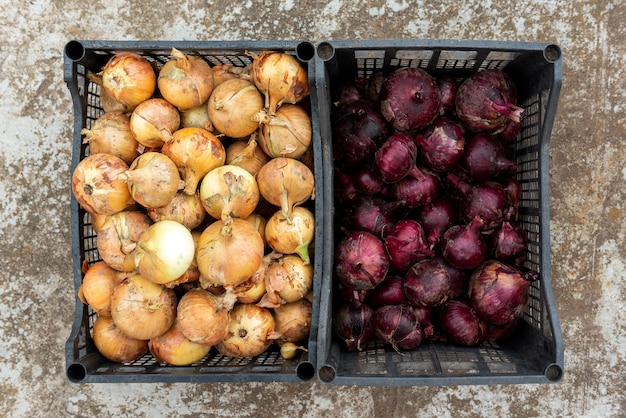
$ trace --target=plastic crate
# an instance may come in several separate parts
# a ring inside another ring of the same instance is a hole
[[[87,71],[99,72],[113,54],[123,51],[131,51],[139,54],[155,64],[162,65],[169,59],[172,47],[202,57],[211,65],[230,63],[241,68],[252,62],[246,52],[258,53],[263,50],[281,50],[297,57],[307,70],[309,78],[314,160],[315,189],[316,199],[309,204],[316,217],[316,229],[314,255],[314,296],[311,332],[308,341],[308,351],[291,360],[281,358],[278,347],[274,345],[263,354],[253,358],[232,358],[221,355],[214,349],[198,363],[185,367],[177,367],[160,364],[149,354],[133,362],[122,364],[109,361],[99,354],[93,343],[91,334],[95,313],[75,297],[75,317],[71,332],[66,344],[66,374],[71,382],[170,382],[307,381],[315,377],[317,330],[322,265],[323,179],[320,138],[317,112],[318,108],[313,61],[314,47],[311,43],[294,41],[242,42],[212,42],[192,41],[188,42],[86,41],[68,42],[64,50],[64,76],[72,97],[74,108],[73,146],[71,167],[73,171],[79,161],[88,155],[88,147],[82,144],[81,129],[90,126],[103,112],[100,104],[99,87],[87,79]],[[91,226],[90,215],[83,210],[71,195],[72,256],[74,281],[76,292],[83,281],[81,267],[84,262],[91,264],[99,260],[95,234]]]
[[[327,218],[325,226],[324,268],[318,336],[318,376],[321,382],[332,384],[406,386],[531,383],[552,383],[560,380],[563,373],[563,342],[550,281],[549,194],[549,142],[560,90],[562,77],[561,52],[557,45],[544,43],[438,40],[373,40],[327,42],[318,45],[316,62],[320,104],[322,143],[326,189],[324,203]],[[521,324],[513,337],[505,342],[488,342],[478,347],[464,347],[438,342],[424,342],[418,349],[401,354],[379,343],[371,343],[360,352],[348,352],[332,331],[333,213],[332,174],[331,92],[338,82],[360,76],[367,76],[377,70],[388,72],[400,67],[419,67],[436,76],[449,75],[462,78],[482,69],[493,68],[504,69],[514,77],[519,89],[519,103],[526,111],[522,130],[513,146],[515,158],[520,168],[516,176],[524,188],[520,208],[520,220],[529,237],[527,266],[540,272],[540,279],[530,287],[529,303]]]

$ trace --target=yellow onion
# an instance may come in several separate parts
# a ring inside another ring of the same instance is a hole
[[[246,281],[232,288],[231,292],[236,296],[236,301],[242,303],[255,303],[260,301],[266,294],[265,278],[268,267],[276,258],[280,257],[280,255],[272,252],[264,256],[260,265],[256,272]],[[265,304],[261,304],[258,306],[269,307],[273,307],[274,305],[265,306]]]
[[[91,307],[98,315],[105,316],[111,316],[110,309],[111,297],[114,287],[122,281],[124,276],[114,269],[109,266],[103,261],[98,261],[89,267],[84,275],[82,283],[77,293],[80,300]]]
[[[174,280],[164,284],[165,287],[169,288],[173,288],[177,286],[186,285],[191,285],[195,286],[195,282],[199,281],[200,273],[196,261],[195,257],[195,253],[201,232],[196,230],[192,230],[191,232],[194,243],[194,256],[192,261],[190,265],[186,271],[180,276]]]
[[[273,216],[269,218],[265,230],[265,235],[268,245],[275,251],[285,254],[295,254],[299,255],[306,265],[310,263],[309,250],[309,244],[313,241],[315,229],[315,221],[313,213],[305,207],[295,207],[292,214],[292,219],[290,223],[283,215],[281,211],[276,212]]]
[[[151,208],[147,210],[147,213],[154,222],[165,220],[172,220],[180,223],[191,230],[199,226],[206,218],[207,214],[201,202],[199,193],[188,195],[180,190],[166,205],[158,208]]]
[[[165,142],[171,140],[173,133],[180,127],[180,115],[177,109],[171,104],[165,100],[160,98],[153,98],[143,102],[136,107],[132,113],[130,119],[130,128],[137,142],[147,147],[157,148],[162,146]]]
[[[172,200],[178,191],[184,187],[184,182],[180,177],[178,170],[175,164],[170,158],[163,154],[158,152],[146,152],[135,159],[128,170],[117,177],[123,181],[127,182],[127,186],[134,200],[141,205],[147,208],[153,208],[165,206]]]
[[[240,140],[232,142],[226,149],[226,164],[235,165],[244,168],[253,175],[256,175],[262,166],[269,161],[268,155],[259,147],[254,134],[248,141]]]
[[[311,143],[312,133],[311,120],[309,115],[300,105],[286,104],[279,108],[273,117],[261,111],[257,116],[260,124],[259,135],[259,145],[266,154],[271,157],[288,157],[296,159],[300,158],[308,149]]]
[[[111,316],[116,326],[127,336],[142,340],[149,340],[163,334],[173,325],[176,318],[176,311],[177,299],[173,290],[166,288],[162,285],[154,283],[140,275],[136,274],[125,279],[114,289],[111,300]]]
[[[163,220],[155,223],[146,230],[137,243],[134,260],[139,273],[145,278],[157,284],[164,284],[177,279],[190,267],[195,255],[195,244],[190,230],[178,222],[170,220]]]
[[[110,267],[119,271],[131,272],[136,270],[134,259],[137,243],[144,233],[153,223],[145,213],[138,211],[123,211],[108,217],[105,221],[97,235],[97,248],[100,256]]]
[[[314,176],[311,170],[301,162],[292,158],[278,157],[271,160],[260,169],[256,177],[260,194],[270,203],[281,208],[283,216],[290,222],[294,207],[303,203],[313,197],[314,189]]]
[[[270,115],[274,115],[279,107],[284,103],[296,103],[309,94],[309,88],[307,71],[294,56],[278,51],[263,51],[258,55],[251,54],[253,58],[252,71],[253,80],[258,89],[262,92],[265,97],[265,107]]]
[[[131,164],[134,159],[139,155],[138,144],[130,129],[130,120],[128,116],[121,112],[109,112],[103,114],[95,121],[90,129],[85,128],[81,130],[81,134],[85,136],[83,143],[88,143],[91,154],[105,153],[114,155],[120,158],[127,164]]]
[[[211,67],[213,74],[214,84],[214,88],[218,85],[225,81],[230,79],[239,78],[245,73],[246,69],[241,67],[237,67],[231,64],[222,64]]]
[[[215,168],[224,165],[226,156],[225,149],[220,140],[213,134],[205,129],[189,127],[191,128],[183,128],[175,132],[171,140],[166,143],[162,148],[162,153],[166,155],[176,164],[185,182],[184,192],[190,195],[195,194],[199,183],[206,174]]]
[[[96,234],[97,234],[108,217],[108,215],[90,214],[90,221],[93,229]]]
[[[304,340],[308,338],[311,329],[312,309],[312,305],[307,299],[300,299],[300,300],[284,304],[280,307],[273,310],[275,322],[275,331],[281,334],[276,342],[280,345],[286,342],[291,342],[296,343]]]
[[[265,244],[266,241],[265,238],[265,227],[267,223],[267,220],[261,215],[256,213],[252,213],[252,214],[245,218],[243,219],[245,220],[252,224],[259,233]]]
[[[291,342],[285,342],[280,345],[280,353],[282,357],[289,360],[295,358],[296,355],[298,350],[308,351],[305,347],[299,346]]]
[[[228,331],[229,317],[229,311],[223,302],[223,298],[215,295],[203,289],[196,288],[188,291],[181,298],[177,310],[177,320],[183,333],[190,341],[207,346],[212,346],[223,340],[226,336]]]
[[[253,304],[243,304],[237,303],[231,311],[227,337],[215,346],[222,355],[239,358],[242,357],[253,357],[262,354],[271,344],[273,339],[277,337],[275,330],[275,322],[270,309],[260,307]]]
[[[279,296],[282,303],[289,303],[294,302],[303,298],[312,290],[313,284],[313,268],[311,264],[305,264],[301,257],[297,255],[287,254],[279,258],[269,265],[265,275],[265,285],[268,293],[275,292]]]
[[[248,280],[258,269],[264,256],[264,243],[259,233],[249,222],[234,217],[229,223],[219,220],[208,226],[203,232],[200,237],[196,254],[196,261],[201,274],[205,277],[207,281],[219,286],[235,286]]]
[[[233,138],[243,138],[253,133],[258,127],[258,122],[252,118],[263,108],[263,98],[261,94],[254,84],[249,81],[239,78],[228,80],[223,82],[216,87],[209,98],[207,106],[209,117],[215,129],[226,136]]]
[[[155,358],[159,362],[175,366],[187,366],[199,361],[210,351],[211,347],[193,342],[186,338],[182,332],[179,325],[176,321],[171,328],[163,334],[154,338],[149,341],[148,345],[150,352]]]
[[[98,316],[94,322],[92,331],[94,344],[99,352],[107,359],[114,362],[125,363],[133,361],[138,359],[148,352],[148,341],[130,337],[121,332],[115,325],[111,317],[103,316]]]
[[[212,170],[205,175],[200,186],[200,197],[203,205],[208,214],[214,218],[226,221],[232,217],[241,218],[245,218],[253,213],[259,200],[259,189],[256,181],[253,175],[241,167],[230,165],[223,165]]]
[[[152,97],[156,87],[156,75],[152,66],[146,59],[135,53],[124,51],[112,56],[104,67],[100,74],[102,78],[102,85],[114,100],[121,103],[130,110],[134,109],[138,105],[144,101]]]
[[[164,98],[182,111],[189,110],[206,102],[213,90],[213,73],[209,65],[200,57],[185,54],[173,47],[171,53],[172,57],[162,68],[159,73],[158,82],[159,91]]]
[[[203,103],[203,104],[188,110],[180,112],[180,128],[186,128],[190,127],[201,128],[205,129],[208,131],[213,132],[213,126],[209,118],[208,112],[207,103]]]
[[[104,215],[110,215],[124,210],[135,204],[126,184],[117,177],[128,170],[128,165],[118,157],[108,154],[95,154],[86,157],[78,163],[72,175],[72,191],[79,205],[89,213]]]

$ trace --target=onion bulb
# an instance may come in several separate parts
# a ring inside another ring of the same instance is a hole
[[[114,99],[122,104],[131,110],[144,101],[152,97],[156,87],[156,75],[152,66],[146,59],[135,53],[124,51],[112,56],[104,67],[100,74],[102,78],[102,85],[110,95]]]
[[[127,182],[129,190],[134,200],[141,205],[147,208],[161,207],[167,205],[174,197],[179,189],[183,189],[184,183],[180,178],[179,172],[175,164],[170,158],[163,154],[158,152],[146,152],[137,158],[126,172],[120,174],[118,178]]]
[[[121,332],[115,325],[111,317],[103,316],[98,316],[93,325],[93,340],[96,347],[101,354],[110,361],[122,363],[130,362],[138,359],[148,352],[148,341],[130,337]]]
[[[256,177],[260,194],[270,203],[281,208],[283,217],[290,223],[294,207],[303,203],[313,197],[314,191],[314,176],[311,170],[303,163],[295,159],[283,157],[278,157],[271,160],[260,169]]]
[[[98,261],[89,267],[84,275],[82,283],[78,291],[78,297],[84,303],[89,305],[99,316],[111,316],[110,306],[112,293],[115,286],[123,280],[123,276],[116,270],[107,265],[104,261]]]
[[[209,215],[216,219],[220,219],[226,221],[230,218],[245,218],[253,213],[259,201],[259,189],[256,181],[253,175],[241,167],[230,165],[223,165],[212,170],[205,175],[200,186],[200,196],[202,204]]]
[[[147,213],[151,219],[155,222],[163,220],[172,220],[180,223],[191,230],[199,226],[206,218],[207,214],[202,204],[198,193],[190,195],[180,191],[163,207],[147,209]]]
[[[248,81],[243,79],[238,78],[225,81],[217,86],[209,98],[207,106],[209,117],[215,129],[226,136],[233,138],[243,138],[253,133],[258,127],[258,122],[252,118],[263,108],[263,97],[255,85]]]
[[[118,180],[118,176],[128,170],[128,165],[118,157],[108,154],[95,154],[86,157],[78,163],[72,175],[72,191],[79,205],[89,213],[104,215],[111,215],[129,208],[135,203],[126,185],[123,181]]]
[[[154,223],[146,230],[137,243],[137,247],[134,256],[135,264],[140,274],[145,278],[157,284],[164,284],[174,280],[187,271],[193,261],[195,253],[195,245],[190,230],[178,222],[170,220],[165,220]]]
[[[90,219],[92,227],[95,233],[97,234],[108,217],[107,215],[91,214],[90,215]]]
[[[231,291],[236,297],[236,301],[242,303],[255,303],[261,300],[266,293],[266,289],[264,276],[270,260],[266,261],[266,256],[257,270],[248,280],[232,288]]]
[[[262,166],[269,161],[269,157],[258,145],[254,135],[248,141],[240,140],[232,142],[226,149],[226,163],[244,168],[253,175],[256,175]]]
[[[162,68],[159,73],[158,82],[159,91],[164,98],[182,111],[188,110],[198,106],[206,102],[213,90],[214,83],[213,78],[213,73],[209,65],[200,57],[185,54],[173,47],[171,53],[172,57]]]
[[[178,323],[176,321],[171,328],[163,334],[154,338],[149,341],[148,345],[150,353],[154,356],[157,361],[176,366],[187,366],[199,361],[210,351],[211,347],[193,342],[186,338],[182,332]]]
[[[275,330],[282,335],[277,339],[277,344],[281,345],[286,342],[298,342],[306,339],[309,335],[311,327],[312,311],[312,303],[305,299],[301,299],[296,301],[284,304],[280,307],[273,310],[274,319],[276,325]]]
[[[204,103],[199,106],[185,111],[180,111],[180,128],[194,127],[206,129],[208,131],[213,132],[213,126],[209,118],[207,106],[207,103]]]
[[[245,218],[243,219],[245,220],[252,224],[259,233],[261,236],[264,242],[266,242],[265,235],[265,227],[267,223],[267,220],[261,215],[257,213],[252,213],[252,214]]]
[[[264,243],[259,233],[249,222],[234,217],[229,223],[219,220],[208,226],[200,236],[196,253],[196,260],[200,272],[209,283],[220,286],[235,286],[248,280],[259,268],[264,254]]]
[[[225,149],[221,142],[215,135],[203,128],[183,128],[178,130],[174,133],[173,138],[162,147],[162,153],[168,156],[176,164],[185,182],[184,192],[190,195],[195,194],[199,183],[206,174],[215,168],[223,165],[225,161],[226,155]]]
[[[297,301],[303,298],[312,290],[313,284],[313,268],[311,264],[306,264],[299,255],[287,254],[275,260],[269,265],[265,274],[265,285],[267,293],[274,292],[280,297],[281,303],[289,303]]]
[[[224,305],[221,297],[216,296],[205,290],[197,288],[190,290],[182,296],[179,302],[177,310],[177,320],[180,326],[182,333],[192,342],[210,347],[216,344],[222,340],[227,336],[229,320],[229,312]]]
[[[286,104],[279,108],[274,116],[270,116],[264,112],[260,112],[257,116],[259,120],[260,126],[259,144],[264,152],[271,157],[287,157],[298,159],[306,152],[310,145],[312,136],[311,120],[309,115],[300,105]]]
[[[170,288],[174,288],[181,285],[186,284],[192,284],[198,281],[200,277],[200,273],[195,259],[195,249],[197,249],[197,245],[201,232],[196,230],[192,230],[191,232],[194,243],[194,257],[190,265],[186,271],[180,276],[174,280],[164,284],[165,287]]]
[[[130,128],[137,142],[146,147],[156,148],[161,147],[164,143],[172,138],[172,134],[180,127],[180,115],[177,109],[171,104],[165,100],[160,98],[154,98],[145,101],[138,105],[132,113],[130,117]]]
[[[131,272],[136,270],[134,258],[137,243],[143,234],[153,223],[145,213],[138,211],[123,211],[108,217],[105,221],[97,235],[97,246],[98,252],[103,261],[112,268],[119,271]]]
[[[271,345],[272,341],[276,336],[275,329],[275,322],[270,309],[260,307],[253,304],[236,304],[230,314],[230,318],[227,337],[215,346],[222,355],[233,357],[253,357],[261,354]]]
[[[284,103],[296,103],[309,94],[309,89],[307,71],[294,56],[278,51],[262,51],[259,55],[251,54],[253,58],[252,71],[253,80],[258,89],[262,92],[265,97],[265,107],[270,115],[274,115],[279,107]]]
[[[283,216],[281,211],[277,212],[269,218],[265,230],[265,234],[268,245],[276,251],[285,254],[296,254],[300,256],[306,265],[310,263],[309,250],[309,244],[313,241],[315,229],[315,221],[313,213],[305,207],[294,207],[292,215],[291,222]]]
[[[281,357],[288,360],[291,359],[295,358],[296,355],[298,350],[309,351],[304,347],[300,346],[296,346],[296,344],[289,342],[287,342],[280,345],[280,351]]]
[[[134,159],[139,155],[138,144],[130,129],[130,118],[125,114],[121,112],[108,112],[100,116],[93,124],[90,129],[85,128],[81,130],[81,134],[85,136],[83,143],[88,143],[91,154],[105,153],[114,155],[120,158],[127,164],[131,164]]]
[[[112,295],[111,304],[111,316],[115,324],[125,335],[142,340],[148,340],[163,334],[173,325],[176,318],[176,311],[177,299],[173,290],[152,282],[140,275],[136,274],[126,279],[116,287]]]
[[[237,67],[231,64],[222,64],[211,67],[213,74],[214,83],[214,87],[229,79],[240,78],[243,73],[244,75],[245,69],[241,67]]]

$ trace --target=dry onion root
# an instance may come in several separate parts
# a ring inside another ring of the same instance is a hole
[[[159,73],[158,80],[159,91],[166,100],[174,105],[181,111],[185,111],[199,106],[207,101],[214,87],[213,72],[208,64],[202,58],[195,56],[185,54],[173,47],[171,52],[172,58],[163,67]]]
[[[85,136],[83,143],[88,143],[91,154],[105,153],[114,155],[120,158],[127,164],[131,164],[135,158],[139,155],[138,148],[138,144],[130,129],[130,117],[121,112],[108,112],[100,116],[93,124],[90,129],[85,128],[81,130],[81,134]]]

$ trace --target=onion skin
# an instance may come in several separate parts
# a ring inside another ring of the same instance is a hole
[[[71,185],[73,194],[80,206],[88,212],[99,215],[112,215],[129,208],[135,204],[128,188],[124,182],[118,179],[118,176],[126,172],[129,167],[123,160],[118,157],[108,154],[95,154],[86,157],[78,163],[72,175],[72,181]]]
[[[172,134],[180,127],[180,115],[178,111],[172,104],[165,100],[160,98],[153,98],[140,103],[133,111],[130,118],[130,129],[138,143],[146,147],[157,148],[161,146],[172,138]]]
[[[88,143],[91,155],[100,153],[111,154],[123,160],[126,164],[130,165],[139,154],[138,149],[138,143],[131,131],[130,126],[130,116],[118,111],[104,113],[95,121],[90,129],[82,129],[80,134],[85,135],[83,143]]]
[[[266,164],[270,159],[270,158],[258,145],[257,141],[252,136],[249,141],[240,140],[232,142],[226,149],[226,164],[235,165],[244,168],[254,176],[258,173],[262,166]]]
[[[374,331],[371,324],[371,321],[374,311],[371,307],[365,304],[356,307],[345,304],[339,306],[333,315],[333,331],[341,341],[345,344],[348,351],[361,351],[367,343],[374,339]]]
[[[111,296],[116,285],[120,283],[123,277],[118,271],[110,267],[103,261],[99,261],[90,266],[84,275],[82,283],[78,291],[78,297],[83,303],[88,304],[99,316],[111,316]]]
[[[372,325],[375,335],[386,343],[391,345],[396,351],[405,350],[411,350],[417,348],[421,342],[421,328],[418,320],[412,308],[408,305],[389,305],[376,309],[372,317]]]
[[[456,209],[450,200],[442,196],[438,196],[427,205],[422,206],[418,208],[415,214],[415,218],[424,229],[430,249],[433,249],[439,242],[444,232],[450,227],[457,223],[458,219],[458,215]]]
[[[147,215],[139,211],[122,211],[107,218],[97,235],[97,246],[99,254],[105,263],[117,271],[132,272],[136,270],[134,258],[137,243],[144,233],[153,223]]]
[[[231,138],[243,138],[249,136],[258,129],[258,122],[252,118],[263,109],[263,99],[262,95],[252,82],[238,78],[225,81],[215,87],[207,103],[209,118],[217,131]]]
[[[432,170],[438,172],[443,172],[450,171],[456,167],[463,158],[466,143],[464,129],[459,123],[445,117],[437,117],[431,125],[422,133],[416,135],[415,142],[418,146],[420,156],[423,165]]]
[[[267,292],[275,292],[280,297],[281,303],[290,303],[295,302],[305,297],[313,289],[313,268],[310,263],[306,264],[299,255],[286,254],[272,261],[265,272],[265,287]]]
[[[397,182],[407,175],[414,166],[416,162],[417,148],[412,139],[405,134],[396,132],[387,139],[376,152],[374,158],[375,166],[379,175],[383,182],[388,183],[393,183]]]
[[[150,340],[148,344],[150,353],[154,356],[157,361],[175,366],[187,366],[201,360],[210,351],[211,346],[202,345],[191,341],[185,337],[176,321],[171,328],[163,334]]]
[[[366,302],[373,308],[377,308],[388,305],[398,305],[404,303],[408,303],[404,290],[404,277],[397,275],[387,275],[387,277],[377,286],[373,289],[367,291]]]
[[[441,241],[441,246],[442,254],[445,260],[454,267],[463,270],[468,270],[477,267],[486,259],[488,252],[487,244],[479,231],[485,221],[477,215],[468,225],[456,225],[448,229],[443,235]]]
[[[444,303],[448,298],[450,286],[450,278],[447,269],[435,259],[427,259],[418,262],[408,269],[404,279],[404,290],[407,298],[411,304],[424,307],[437,307]]]
[[[498,176],[511,177],[517,170],[517,164],[505,156],[505,150],[503,145],[495,137],[485,134],[479,133],[470,136],[466,144],[461,163],[473,180],[481,182],[493,179]]]
[[[292,104],[285,104],[279,108],[274,116],[268,115],[261,111],[259,115],[259,144],[263,151],[270,157],[286,157],[298,159],[307,151],[311,143],[312,133],[312,129],[310,116],[301,106]]]
[[[199,106],[207,101],[214,88],[214,83],[213,72],[210,67],[202,58],[192,55],[187,55],[178,50],[174,47],[171,52],[172,58],[163,67],[159,73],[157,81],[160,93],[166,100],[175,106],[181,111],[185,111]]]
[[[227,337],[215,346],[222,355],[239,358],[244,357],[253,357],[262,354],[271,344],[277,335],[275,331],[275,321],[270,310],[266,308],[259,307],[253,304],[236,304],[230,313],[230,321],[227,329],[228,333]]]
[[[135,53],[124,51],[112,56],[104,67],[101,73],[102,79],[102,85],[113,98],[131,110],[144,101],[151,98],[156,88],[156,75],[151,65],[146,59]]]
[[[315,235],[315,219],[313,214],[309,209],[299,206],[294,208],[290,219],[284,217],[282,211],[278,211],[268,219],[265,229],[265,237],[269,246],[274,250],[280,253],[287,254],[297,254],[303,260],[304,264],[310,264],[309,246],[313,240]]]
[[[224,165],[215,168],[207,173],[202,180],[200,187],[200,198],[203,206],[209,215],[216,219],[220,219],[227,222],[229,218],[245,218],[251,215],[254,211],[259,201],[260,196],[258,184],[253,175],[246,170],[240,167],[231,165]]]
[[[347,234],[336,246],[335,271],[336,276],[342,284],[351,289],[358,290],[367,290],[372,289],[379,285],[385,278],[389,269],[389,258],[387,254],[382,240],[369,232],[359,231],[354,231]]]
[[[385,201],[381,198],[377,196],[358,196],[349,206],[345,211],[345,224],[353,229],[369,232],[379,237],[386,235],[396,222],[394,211],[397,205]]]
[[[440,308],[439,317],[439,326],[447,341],[457,344],[467,346],[475,346],[479,345],[487,339],[489,335],[489,326],[475,314],[476,313],[470,304],[463,300],[449,300]]]
[[[280,345],[286,342],[291,342],[296,343],[304,340],[308,338],[310,332],[312,315],[312,303],[305,299],[301,299],[296,301],[284,304],[281,307],[273,309],[273,313],[275,322],[275,331],[282,335],[275,342]]]
[[[200,226],[208,216],[203,206],[198,192],[192,195],[179,191],[169,203],[162,207],[148,209],[147,212],[152,221],[156,222],[164,220],[172,220],[180,223],[191,230]]]
[[[398,271],[404,271],[419,261],[435,255],[428,247],[424,231],[422,227],[417,221],[409,219],[401,219],[384,234],[384,243],[390,262],[390,269]]]
[[[409,208],[415,208],[429,204],[439,193],[441,189],[441,182],[437,174],[423,167],[414,166],[409,174],[399,181],[391,185],[391,195],[396,202],[400,203]]]
[[[181,331],[186,338],[195,343],[210,347],[223,340],[227,335],[229,320],[229,315],[228,311],[222,302],[222,298],[218,297],[203,289],[196,288],[188,291],[181,297],[177,309],[177,322]]]
[[[130,362],[138,359],[148,352],[148,341],[129,337],[120,331],[115,325],[111,317],[103,316],[98,316],[94,322],[92,331],[94,344],[100,353],[110,361],[122,363]]]

